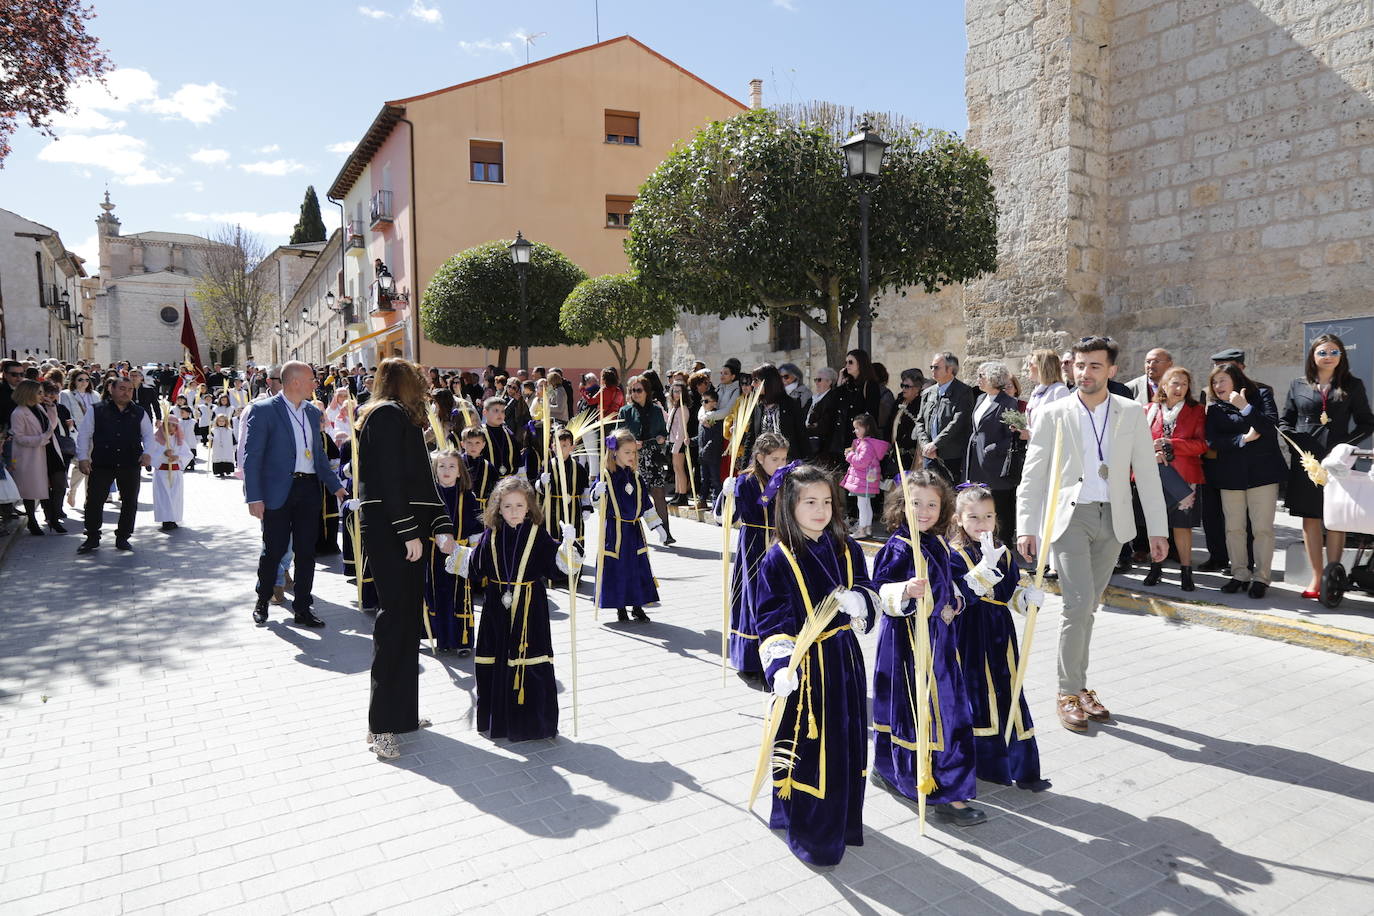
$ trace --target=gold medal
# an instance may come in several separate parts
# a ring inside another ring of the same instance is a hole
[[[312,452],[308,447],[304,452],[304,455],[309,461],[312,457]]]
[[[1328,425],[1330,421],[1330,418],[1327,412],[1323,410],[1319,418],[1320,425]]]
[[[1104,462],[1100,464],[1098,471],[1099,476],[1104,480],[1109,480],[1109,466]]]
[[[501,602],[508,609],[513,605],[513,592],[507,591],[502,594]]]

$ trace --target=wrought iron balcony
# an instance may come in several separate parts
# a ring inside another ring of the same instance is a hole
[[[370,212],[371,227],[374,231],[391,225],[394,219],[392,204],[392,192],[388,190],[379,190],[371,197]]]

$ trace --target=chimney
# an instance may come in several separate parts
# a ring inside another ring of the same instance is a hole
[[[763,83],[763,79],[752,79],[749,83],[749,108],[757,110],[763,107],[762,99]]]

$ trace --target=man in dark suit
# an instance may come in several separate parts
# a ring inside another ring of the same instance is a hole
[[[1006,543],[1016,543],[1015,514],[1016,487],[1020,474],[1013,472],[1014,451],[1020,444],[1019,434],[1001,419],[1006,411],[1019,411],[1018,401],[1005,390],[1011,382],[1010,372],[1004,362],[988,361],[979,366],[977,381],[980,391],[971,420],[971,432],[965,465],[965,476],[968,481],[983,484],[991,491],[997,519],[999,539]]]
[[[832,473],[836,473],[844,464],[843,453],[852,439],[851,418],[842,390],[836,387],[837,372],[827,367],[817,371],[814,381],[816,388],[805,423],[806,433],[809,439],[814,463]]]
[[[331,467],[320,437],[321,412],[307,401],[314,387],[314,375],[308,363],[290,361],[282,367],[282,393],[254,405],[244,424],[244,491],[250,514],[262,521],[263,547],[258,566],[257,600],[252,619],[260,626],[266,623],[279,565],[290,543],[295,550],[294,609],[295,623],[318,628],[325,624],[311,611],[315,550],[322,509],[322,484],[341,501],[348,495]]]
[[[972,431],[972,418],[977,392],[957,378],[959,360],[952,352],[939,352],[932,357],[930,368],[934,383],[922,393],[920,405],[915,423],[917,436],[926,467],[934,470],[956,485],[964,480],[964,461]]]
[[[144,375],[141,370],[135,369],[130,372],[129,377],[134,386],[134,393],[133,402],[143,409],[148,416],[159,422],[162,417],[162,408],[157,389],[150,384],[146,384]]]

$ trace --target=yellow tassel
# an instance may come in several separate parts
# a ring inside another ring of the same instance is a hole
[[[792,781],[790,777],[783,781],[781,785],[777,787],[777,794],[780,799],[785,800],[790,799],[791,793]]]

